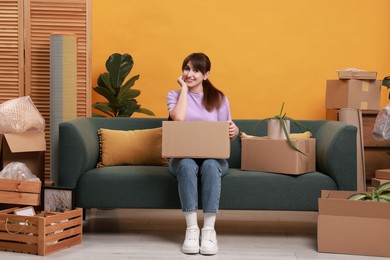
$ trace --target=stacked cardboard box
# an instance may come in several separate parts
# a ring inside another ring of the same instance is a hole
[[[380,110],[380,93],[381,81],[376,79],[376,73],[372,72],[368,76],[366,72],[344,72],[343,74],[339,74],[339,80],[328,80],[326,87],[326,108],[329,109],[352,108],[366,110]]]
[[[373,187],[377,187],[385,183],[390,182],[390,169],[379,169],[381,170],[376,170],[375,174],[375,178],[373,178],[371,179],[371,183]]]

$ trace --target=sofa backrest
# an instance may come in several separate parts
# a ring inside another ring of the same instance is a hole
[[[127,130],[144,129],[160,127],[162,126],[162,121],[168,120],[164,118],[100,118],[94,117],[88,119],[95,129],[97,139],[97,129],[104,128],[122,130]],[[250,135],[263,136],[267,135],[267,122],[255,119],[239,119],[234,121],[240,130],[240,133],[244,132]],[[241,168],[241,140],[239,136],[231,143],[231,155],[228,161],[231,168]],[[328,121],[322,120],[302,120],[304,121],[299,121],[309,128],[314,135],[321,126]],[[291,132],[300,132],[298,128],[293,124],[291,124]]]

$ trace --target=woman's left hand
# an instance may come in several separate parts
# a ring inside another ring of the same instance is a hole
[[[233,121],[229,121],[229,136],[231,140],[234,140],[237,136],[239,132],[239,129],[238,128]]]

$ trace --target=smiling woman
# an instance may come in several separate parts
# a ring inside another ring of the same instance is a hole
[[[178,61],[188,53],[199,52],[207,53],[213,61],[213,84],[224,87],[224,93],[231,98],[233,118],[262,118],[278,110],[283,100],[288,105],[290,114],[293,118],[318,119],[325,118],[325,96],[326,80],[337,78],[336,70],[351,67],[378,72],[378,79],[386,76],[390,70],[390,64],[383,58],[390,55],[390,35],[387,30],[390,26],[390,9],[388,0],[368,1],[347,0],[343,1],[327,0],[314,1],[308,0],[286,1],[282,0],[268,1],[249,0],[242,3],[221,0],[188,2],[179,0],[163,1],[116,0],[114,4],[108,1],[94,0],[92,8],[93,32],[93,73],[92,82],[96,82],[100,72],[104,70],[104,62],[107,56],[115,52],[132,54],[137,63],[134,73],[142,75],[136,84],[143,94],[138,101],[156,113],[156,117],[166,117],[166,109],[164,101],[165,94],[175,82],[173,80],[179,71]],[[382,95],[382,105],[386,104],[388,95]],[[93,98],[93,103],[101,99],[96,94]]]

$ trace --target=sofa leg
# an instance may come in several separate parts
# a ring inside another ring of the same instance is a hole
[[[82,209],[83,213],[83,221],[86,221],[86,208],[84,208]]]

